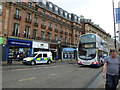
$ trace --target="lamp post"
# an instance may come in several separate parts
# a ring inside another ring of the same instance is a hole
[[[115,36],[114,44],[116,50],[116,29],[115,24],[115,20],[114,7],[114,0],[112,0],[113,10],[113,14],[114,26],[114,38]]]
[[[61,60],[62,63],[62,56],[61,51],[62,53],[61,46],[61,38],[59,38],[58,41],[59,48],[58,51],[58,55]]]

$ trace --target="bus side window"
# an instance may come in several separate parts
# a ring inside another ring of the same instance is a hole
[[[42,56],[42,54],[40,54],[35,58],[41,58]]]

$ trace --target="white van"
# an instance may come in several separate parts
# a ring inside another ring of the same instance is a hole
[[[52,63],[52,53],[48,51],[44,51],[46,52],[36,52],[31,56],[23,59],[22,63],[25,64],[35,65],[36,64],[45,63],[49,64]]]

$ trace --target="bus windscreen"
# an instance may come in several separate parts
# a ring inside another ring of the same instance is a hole
[[[84,35],[80,37],[80,41],[81,43],[85,43],[96,42],[96,36],[92,34],[86,34],[88,35]]]
[[[86,60],[94,59],[96,56],[96,50],[95,45],[97,44],[93,43],[91,44],[83,44],[79,45],[79,58]]]

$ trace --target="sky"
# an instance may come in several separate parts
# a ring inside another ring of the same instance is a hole
[[[104,30],[108,33],[110,33],[110,35],[114,36],[114,29],[113,14],[113,7],[112,0],[47,0],[53,3],[62,8],[62,9],[68,11],[66,12],[77,14],[75,15],[79,16],[83,15],[85,17],[83,18],[90,19],[95,23],[93,24],[97,24]],[[118,8],[118,3],[120,0],[113,0],[114,2],[114,8]],[[118,30],[118,26],[116,23],[116,31],[118,31],[117,28]]]

